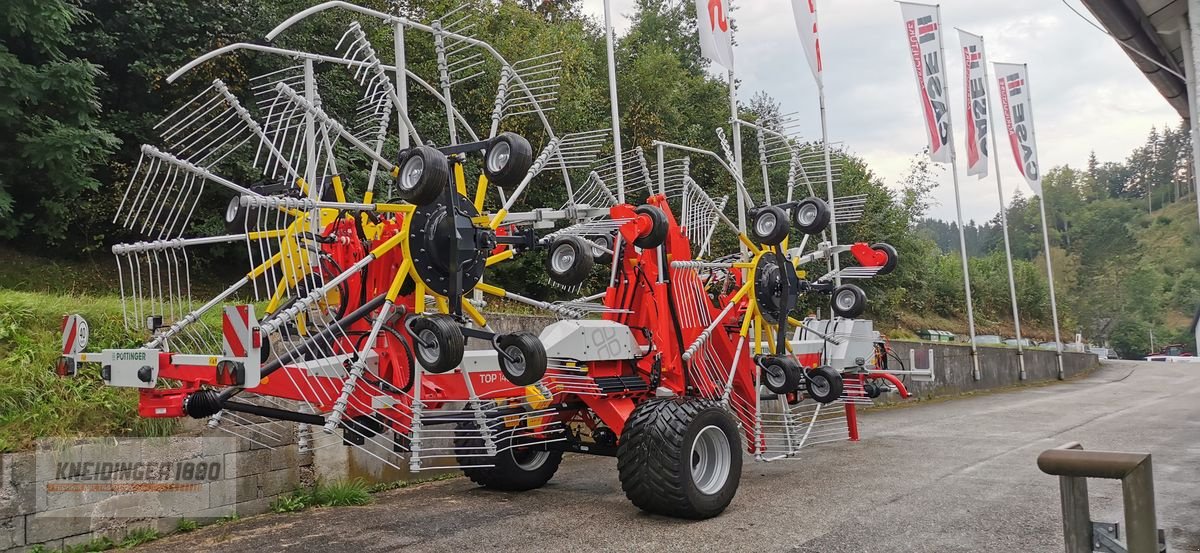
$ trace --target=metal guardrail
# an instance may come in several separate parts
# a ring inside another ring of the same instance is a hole
[[[1064,538],[1067,553],[1092,553],[1096,551],[1118,553],[1165,553],[1165,534],[1157,529],[1151,455],[1147,453],[1132,453],[1097,451],[1084,451],[1078,442],[1070,442],[1057,448],[1044,451],[1037,459],[1038,467],[1046,474],[1059,476],[1063,517]],[[1111,523],[1096,523],[1091,521],[1087,485],[1087,478],[1117,479],[1122,481],[1125,525],[1127,537],[1125,546],[1119,542],[1119,525]]]

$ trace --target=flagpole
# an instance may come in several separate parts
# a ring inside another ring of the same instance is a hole
[[[1045,192],[1044,187],[1038,195],[1047,268],[1049,284],[1049,292],[1055,336],[1056,353],[1058,369],[1058,378],[1061,380],[1065,379],[1065,373],[1062,355],[1063,351],[1059,323],[1054,278],[1045,204]],[[1026,81],[1025,86],[1028,97],[1029,115],[1029,120],[1034,121],[1031,88]],[[1033,138],[1033,143],[1036,144],[1036,126],[1031,124],[1031,134]],[[1026,80],[1028,78],[1028,65],[1024,64]]]
[[[742,187],[743,160],[742,151],[742,143],[740,117],[737,102],[736,77],[733,69],[728,69],[729,91],[733,140],[733,167],[737,174],[734,178],[739,182],[735,182],[735,187]],[[744,235],[747,231],[746,210],[744,195],[740,192],[736,194],[738,203],[738,216],[739,232]],[[743,253],[747,253],[746,246],[742,243],[741,248]],[[730,23],[732,27],[732,16],[729,16]]]
[[[978,381],[982,378],[979,365],[978,357],[976,331],[973,312],[973,304],[969,271],[969,266],[962,213],[960,187],[956,150],[953,138],[953,109],[948,109],[947,114],[947,121],[951,129],[949,143],[952,174],[959,234],[961,262],[963,270],[964,286],[971,343],[971,353],[973,369],[973,378]],[[943,83],[946,98],[954,97],[950,92],[949,79],[945,79]],[[941,58],[945,64],[946,58],[945,54],[944,39],[939,44]],[[939,33],[942,28],[940,6],[936,6]]]
[[[990,79],[986,62],[986,52],[983,46],[984,40],[980,36],[981,52],[984,72],[985,92],[985,100],[987,104],[988,122],[990,134],[993,161],[995,167],[997,190],[1000,202],[1000,211],[1011,300],[1017,344],[1017,351],[1019,370],[1019,380],[1027,380],[1027,374],[1023,354],[1023,345],[1015,280],[1006,209],[1006,199],[1003,188],[1000,163],[999,144],[996,139],[995,126],[992,121],[992,107],[990,103]]]
[[[837,222],[838,212],[836,204],[832,172],[831,153],[828,134],[826,100],[823,83],[823,79],[818,79],[818,87],[820,110],[821,130],[824,149],[824,157],[827,193],[830,207],[833,213],[829,227],[831,235],[832,246],[838,246]],[[832,257],[832,269],[835,274],[835,286],[841,286],[842,282],[840,274],[840,258],[835,253]]]
[[[610,102],[614,151],[614,160],[617,168],[615,176],[618,194],[618,203],[625,204],[625,189],[623,171],[624,171],[619,109],[615,59],[614,46],[615,36],[615,30],[612,24],[610,0],[603,0],[605,26]]]

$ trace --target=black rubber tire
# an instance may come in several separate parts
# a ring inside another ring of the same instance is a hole
[[[254,229],[250,228],[248,224],[250,208],[240,205],[241,197],[235,195],[230,201],[227,206],[225,214],[225,227],[228,234],[242,234]]]
[[[634,245],[643,249],[650,249],[660,247],[665,243],[668,233],[669,222],[664,212],[660,209],[651,205],[643,205],[635,209],[636,213],[648,216],[652,222],[652,226],[650,230],[646,235],[639,237],[634,241]]]
[[[613,235],[600,235],[591,237],[590,241],[609,250],[614,250],[615,246],[615,241]],[[603,250],[593,249],[593,259],[595,263],[603,265],[611,263],[613,259],[613,254]]]
[[[498,338],[500,370],[508,381],[519,386],[527,386],[535,384],[543,378],[546,372],[548,364],[547,354],[544,346],[538,338],[530,333],[524,332],[504,335]],[[510,363],[504,354],[520,358],[516,363]]]
[[[761,372],[762,376],[761,382],[767,389],[776,394],[788,394],[796,391],[804,381],[804,375],[801,367],[794,357],[788,356],[773,356],[763,359]]]
[[[462,469],[464,475],[477,485],[493,490],[515,492],[529,491],[544,486],[555,474],[562,460],[563,452],[514,448],[504,449],[510,445],[512,438],[497,440],[498,454],[493,457],[487,457],[482,438],[476,437],[460,437],[455,439],[455,446],[459,453],[458,464],[467,468]],[[456,429],[463,433],[473,432],[477,427],[475,422],[465,421],[457,424]],[[481,467],[477,465],[495,465],[490,467]]]
[[[718,515],[725,510],[737,491],[742,469],[742,444],[736,419],[715,401],[679,397],[648,400],[637,406],[625,425],[617,453],[619,477],[626,496],[638,508],[651,513],[686,519],[707,519]],[[693,447],[702,430],[714,425],[726,437],[728,447],[728,476],[718,489],[708,494],[701,492],[692,475]]]
[[[881,242],[871,245],[871,249],[877,252],[881,252],[886,254],[888,259],[876,274],[881,276],[892,273],[896,268],[899,260],[899,256],[897,250],[889,244]]]
[[[842,395],[844,388],[844,383],[841,374],[829,366],[823,366],[806,371],[806,393],[817,402],[827,404],[838,400]]]
[[[589,278],[595,263],[593,255],[594,251],[591,242],[581,236],[562,236],[553,241],[547,253],[545,267],[550,278],[555,282],[568,287],[579,285]]]
[[[789,217],[782,208],[775,206],[765,206],[757,210],[754,214],[750,229],[752,237],[761,244],[768,245],[779,245],[787,238],[790,231]]]
[[[524,178],[533,164],[533,151],[529,142],[522,136],[509,132],[499,134],[489,142],[484,159],[484,172],[489,182],[502,187],[514,186],[520,183]],[[496,148],[506,148],[508,153],[507,161],[501,164],[493,163],[492,154]]]
[[[465,349],[465,339],[460,326],[450,317],[443,315],[416,318],[411,325],[413,336],[414,355],[419,363],[431,373],[439,374],[451,371],[461,364]],[[436,351],[425,347],[421,342],[432,340],[436,345]]]
[[[398,164],[400,170],[396,180],[396,195],[403,200],[418,206],[427,205],[434,202],[450,184],[449,162],[444,154],[430,146],[418,146],[402,152]]]
[[[791,223],[801,232],[808,235],[819,234],[827,229],[832,219],[832,210],[824,200],[814,197],[810,197],[800,201],[792,211]]]
[[[857,317],[865,311],[867,300],[865,292],[858,286],[851,284],[845,284],[834,289],[831,294],[831,307],[835,315],[843,318],[852,319]]]
[[[873,383],[868,383],[863,386],[864,390],[864,394],[871,399],[876,399],[882,395],[882,391],[881,387]]]

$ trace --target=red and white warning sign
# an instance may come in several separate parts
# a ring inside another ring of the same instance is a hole
[[[224,360],[236,362],[243,376],[242,385],[248,388],[258,386],[261,361],[260,354],[261,342],[258,335],[257,319],[252,305],[238,305],[224,307],[222,326]],[[229,366],[219,364],[218,367]]]
[[[85,350],[88,344],[90,330],[87,321],[80,315],[74,314],[63,317],[62,332],[61,351],[64,356],[78,354]]]

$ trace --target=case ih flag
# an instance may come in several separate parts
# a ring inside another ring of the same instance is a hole
[[[1040,196],[1042,192],[1042,176],[1040,172],[1032,115],[1027,66],[1023,64],[1010,64],[996,63],[995,65],[1005,124],[1017,166],[1031,188]]]
[[[796,24],[811,70],[818,85],[823,84],[823,62],[820,45],[816,4],[816,0],[791,0]]]
[[[950,113],[945,84],[947,77],[943,55],[939,7],[930,5],[900,2],[913,64],[917,82],[930,145],[930,157],[934,162],[950,163],[952,154]]]
[[[732,27],[729,15],[727,0],[696,0],[697,22],[702,53],[705,57],[730,71],[734,70],[734,63],[732,41]]]
[[[983,38],[959,29],[960,45],[964,62],[966,113],[968,175],[977,175],[982,179],[988,175],[989,152],[989,111],[988,88]]]

